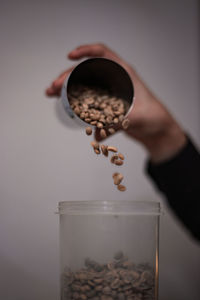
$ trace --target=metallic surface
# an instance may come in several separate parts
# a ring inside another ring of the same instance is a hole
[[[63,85],[61,93],[61,97],[65,110],[70,117],[74,119],[81,124],[85,123],[75,114],[71,108],[68,98],[68,91],[72,85],[81,84],[88,86],[101,87],[99,88],[105,89],[115,96],[126,100],[128,104],[128,113],[132,107],[134,95],[134,89],[133,84],[128,74],[125,69],[115,62],[111,60],[103,58],[92,58],[86,60],[77,65],[71,73],[66,79]]]

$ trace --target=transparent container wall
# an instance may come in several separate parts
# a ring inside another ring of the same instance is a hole
[[[140,202],[133,202],[127,201],[104,204],[108,202],[92,201],[89,209],[89,202],[82,203],[71,210],[68,202],[68,208],[64,212],[60,214],[60,239],[61,261],[61,300],[74,299],[85,299],[106,300],[117,299],[121,300],[126,299],[138,299],[151,300],[158,299],[158,242],[159,210],[158,203],[152,203],[153,209],[149,210],[149,202],[147,209],[143,211],[146,203],[142,202],[142,209],[137,210],[137,205],[141,206]],[[70,204],[74,207],[74,202]]]

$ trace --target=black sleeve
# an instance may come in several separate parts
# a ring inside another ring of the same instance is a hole
[[[147,172],[153,180],[160,191],[164,193],[168,200],[169,204],[179,218],[195,237],[200,240],[200,155],[191,140],[188,138],[187,144],[184,147],[179,153],[168,161],[158,164],[154,164],[148,161],[147,166]]]

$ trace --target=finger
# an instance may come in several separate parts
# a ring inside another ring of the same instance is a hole
[[[52,86],[56,89],[60,89],[62,86],[67,76],[71,73],[75,66],[72,67],[65,71],[60,74],[57,79],[56,79],[52,82]]]
[[[85,57],[93,57],[97,56],[101,57],[105,55],[106,49],[106,47],[102,44],[90,44],[88,45],[84,45],[80,46],[73,50],[68,54],[68,58],[73,59],[71,60],[76,60]]]
[[[46,89],[45,92],[46,96],[51,97],[57,96],[57,94],[55,90],[56,89],[54,89],[51,87],[50,87]]]
[[[56,79],[56,80],[53,81],[49,88],[46,89],[46,95],[49,96],[58,96],[60,93],[62,85],[67,75],[67,73],[64,74]]]
[[[47,96],[52,97],[56,96],[60,96],[61,88],[58,87],[53,85],[53,82],[52,84],[49,88],[45,89],[47,90],[45,91]]]
[[[53,81],[51,85],[46,89],[46,95],[51,97],[54,96],[59,96],[61,91],[62,86],[66,78],[74,68],[74,66],[72,67],[66,71],[62,72],[57,79]]]

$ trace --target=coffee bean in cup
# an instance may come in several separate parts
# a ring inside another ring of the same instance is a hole
[[[87,123],[98,127],[99,128],[115,126],[117,124],[122,123],[122,128],[127,129],[129,125],[129,120],[125,116],[127,112],[129,107],[127,101],[121,98],[114,96],[110,92],[105,89],[95,87],[91,87],[82,85],[74,85],[70,87],[68,93],[68,97],[70,105],[76,115]],[[114,133],[114,129],[110,127],[110,133]],[[104,139],[104,133],[103,136]]]

